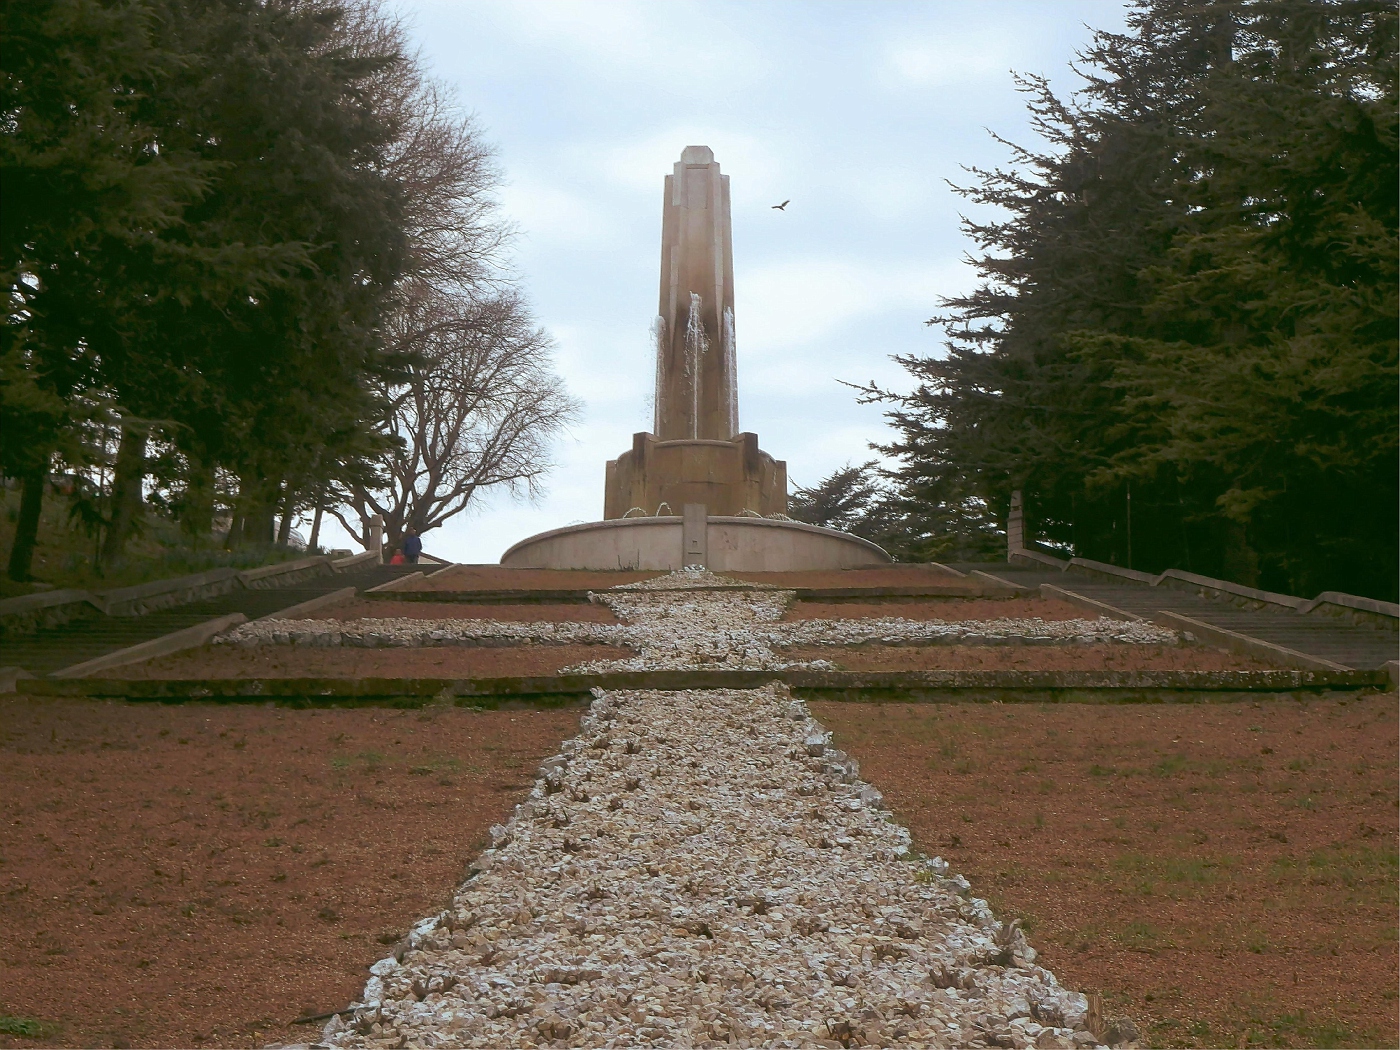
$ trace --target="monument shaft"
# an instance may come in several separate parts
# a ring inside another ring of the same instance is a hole
[[[665,181],[658,318],[656,325],[657,359],[654,433],[661,440],[730,440],[738,431],[735,361],[733,274],[729,182],[707,146],[689,146]]]
[[[759,449],[757,435],[738,431],[732,247],[729,184],[708,146],[687,146],[665,182],[660,279],[659,315],[654,323],[656,368],[654,432],[634,434],[633,448],[607,464],[604,519],[628,516],[680,516],[687,506],[703,506],[709,515],[776,515],[787,511],[786,465]]]

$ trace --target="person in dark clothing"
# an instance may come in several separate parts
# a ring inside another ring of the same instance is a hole
[[[416,533],[410,530],[405,535],[402,542],[402,551],[407,562],[411,564],[417,564],[422,551],[422,540]]]

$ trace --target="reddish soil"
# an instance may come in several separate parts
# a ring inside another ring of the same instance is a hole
[[[526,569],[489,565],[457,565],[439,571],[407,588],[417,591],[453,591],[523,589],[555,589],[596,590],[664,575],[658,572]],[[954,587],[965,585],[974,591],[982,586],[981,581],[960,576],[941,565],[912,563],[842,570],[778,572],[726,572],[722,574],[731,578],[786,587],[874,587],[935,585]]]
[[[909,563],[840,570],[808,570],[784,572],[724,572],[720,574],[730,578],[785,587],[813,588],[914,586],[935,585],[942,587],[956,587],[963,584],[973,591],[983,586],[981,580],[960,576],[945,567],[928,563]]]
[[[971,598],[950,597],[916,600],[885,599],[867,602],[834,602],[794,601],[785,615],[784,620],[823,619],[854,619],[893,617],[925,621],[986,620],[1006,617],[1037,618],[1048,620],[1095,619],[1096,615],[1063,601],[1041,598]]]
[[[620,647],[599,645],[540,645],[505,647],[455,646],[417,648],[385,648],[274,646],[244,647],[219,645],[180,653],[143,663],[113,668],[103,676],[128,679],[290,678],[302,677],[347,678],[473,678],[553,675],[564,667],[588,661],[629,658],[636,654]]]
[[[814,712],[853,754],[925,851],[945,857],[1003,917],[1023,916],[1043,962],[1071,987],[1103,991],[1106,1014],[1133,1017],[1154,1046],[1397,1046],[1397,697],[1392,694],[1353,699],[1278,700],[1226,705],[813,705]]]
[[[575,622],[618,623],[616,617],[604,606],[590,603],[509,605],[415,601],[395,601],[355,598],[318,611],[305,618],[347,620],[365,618],[470,619],[524,622]]]
[[[530,569],[505,567],[497,565],[456,565],[437,572],[406,589],[418,591],[460,591],[526,589],[535,590],[595,590],[648,579],[662,574],[655,572]]]
[[[295,1017],[338,1009],[359,995],[370,964],[416,920],[443,907],[491,825],[527,792],[538,761],[576,731],[578,712],[402,712],[368,709],[289,711],[266,707],[133,704],[11,699],[0,702],[0,925],[0,1015],[41,1023],[43,1034],[30,1040],[0,1032],[0,1046],[261,1046],[273,1041],[315,1041],[320,1025],[288,1026]]]
[[[1168,670],[1213,671],[1256,670],[1277,670],[1277,666],[1248,657],[1201,647],[1178,647],[1120,644],[1059,646],[1037,645],[967,646],[934,645],[922,646],[891,646],[871,644],[850,647],[830,646],[791,647],[782,651],[798,660],[827,660],[848,671],[965,670],[1103,671]]]

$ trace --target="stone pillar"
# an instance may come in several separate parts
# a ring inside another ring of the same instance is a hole
[[[1006,532],[1007,538],[1008,559],[1016,552],[1025,549],[1022,493],[1019,489],[1012,492]]]
[[[665,182],[659,308],[655,328],[657,360],[654,433],[661,440],[730,440],[738,431],[734,327],[733,274],[729,184],[708,146],[687,146]]]
[[[369,522],[369,545],[367,549],[375,552],[378,558],[379,563],[383,564],[384,560],[383,556],[384,530],[385,525],[384,518],[380,515],[373,515]]]
[[[635,433],[632,449],[608,463],[603,516],[610,520],[634,512],[674,515],[687,504],[702,503],[718,518],[752,511],[765,516],[787,512],[786,466],[759,449],[757,435],[738,431],[737,386],[729,183],[707,146],[687,146],[665,182],[659,312],[654,323],[656,374],[654,433]]]
[[[682,531],[683,554],[682,563],[685,567],[696,567],[705,568],[708,564],[708,553],[707,532],[708,522],[707,509],[704,504],[686,503],[683,508]]]

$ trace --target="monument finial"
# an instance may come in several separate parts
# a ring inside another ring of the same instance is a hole
[[[714,163],[714,154],[710,147],[702,145],[686,146],[681,155],[681,164],[707,164]]]

